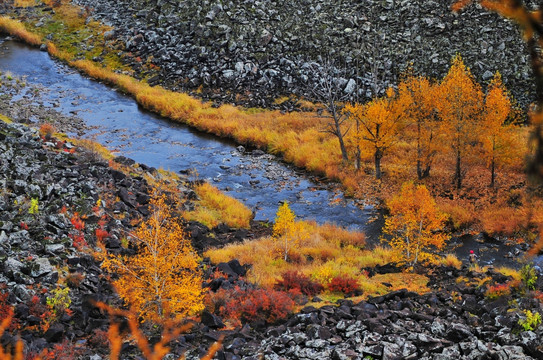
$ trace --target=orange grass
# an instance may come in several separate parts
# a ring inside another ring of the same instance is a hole
[[[0,19],[0,31],[8,34],[33,46],[38,46],[42,44],[42,39],[40,36],[28,31],[22,23],[16,20],[14,20],[6,16],[2,16]]]
[[[23,8],[35,6],[36,4],[36,0],[15,0],[14,2],[14,6],[17,7],[23,7]]]
[[[241,202],[222,193],[218,189],[207,183],[195,187],[195,191],[199,197],[195,210],[184,214],[187,219],[198,221],[211,228],[223,223],[234,228],[249,228],[252,217],[252,212]]]

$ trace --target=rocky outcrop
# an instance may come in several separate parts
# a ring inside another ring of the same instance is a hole
[[[395,83],[400,72],[412,61],[416,71],[438,79],[447,73],[451,58],[457,52],[461,53],[479,81],[486,83],[498,69],[515,96],[524,105],[532,101],[534,88],[526,50],[515,24],[473,6],[458,14],[451,13],[451,1],[404,0],[338,1],[308,0],[293,2],[262,1],[136,0],[74,0],[92,10],[93,16],[114,26],[114,30],[107,34],[107,39],[119,39],[134,57],[129,61],[136,70],[148,59],[161,68],[160,74],[149,79],[150,84],[162,83],[171,87],[191,90],[203,87],[203,97],[219,102],[235,102],[258,106],[272,106],[275,98],[281,94],[308,95],[308,90],[322,78],[322,65],[332,61],[334,68],[330,71],[338,80],[338,88],[352,98],[364,99],[372,95],[372,85],[377,81],[381,89]]]
[[[541,327],[533,331],[525,331],[518,324],[523,308],[541,312],[543,308],[541,302],[517,294],[493,300],[485,297],[486,286],[479,287],[467,286],[463,281],[457,282],[458,278],[471,282],[503,283],[509,279],[491,269],[485,273],[476,273],[465,269],[443,268],[425,269],[430,272],[432,292],[422,295],[404,290],[400,290],[359,302],[340,300],[337,306],[328,305],[317,308],[308,305],[283,324],[267,328],[263,334],[246,326],[238,332],[228,332],[224,348],[219,354],[218,359],[336,359],[453,359],[543,359],[543,348],[537,340],[543,335]],[[233,273],[219,285],[226,289],[236,283],[236,277]],[[216,327],[221,320],[208,316],[209,329]]]

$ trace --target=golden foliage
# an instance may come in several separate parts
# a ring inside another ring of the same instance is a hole
[[[196,203],[196,207],[194,211],[188,212],[184,215],[188,219],[198,221],[211,228],[215,227],[221,223],[224,223],[233,228],[249,228],[253,216],[251,210],[239,201],[226,195],[208,183],[204,183],[195,187],[195,191],[200,199]]]
[[[14,2],[14,6],[19,7],[23,7],[23,8],[35,6],[36,4],[36,0],[15,0]]]
[[[387,204],[390,211],[390,216],[386,217],[383,233],[393,236],[389,242],[391,247],[401,252],[404,260],[415,265],[418,261],[431,259],[434,256],[428,252],[431,248],[442,249],[445,244],[446,235],[435,231],[441,229],[444,224],[445,219],[445,215],[439,211],[434,200],[425,186],[423,185],[416,186],[412,183],[407,183],[402,186],[400,193],[393,197]]]
[[[462,179],[464,175],[464,165],[462,161],[474,142],[477,138],[478,124],[483,106],[483,93],[480,86],[474,79],[469,68],[465,66],[463,60],[458,53],[453,59],[451,67],[448,73],[439,85],[438,92],[439,101],[435,102],[438,114],[442,121],[442,125],[441,132],[445,138],[445,142],[450,146],[453,151],[455,162],[455,173],[454,178],[458,189],[462,188]]]
[[[197,313],[203,309],[203,290],[201,286],[201,274],[198,268],[199,260],[190,243],[185,237],[179,223],[173,216],[166,202],[165,195],[160,195],[156,189],[150,202],[152,213],[147,220],[143,222],[131,236],[138,249],[137,255],[131,256],[108,254],[102,249],[103,268],[120,276],[113,283],[120,297],[140,316],[145,320],[159,321],[166,315],[172,316],[178,319]]]
[[[278,208],[273,229],[273,236],[276,241],[276,245],[285,261],[287,261],[290,253],[295,249],[299,248],[302,244],[309,236],[302,222],[295,222],[295,215],[286,201]]]
[[[391,88],[387,93],[387,97],[376,99],[365,105],[358,104],[352,105],[350,104],[345,107],[345,111],[356,124],[356,137],[359,147],[362,151],[369,148],[374,159],[375,165],[375,172],[376,178],[380,179],[382,174],[380,164],[382,158],[386,153],[399,139],[398,135],[405,125],[403,121],[403,115],[407,108],[410,102],[409,94],[404,91],[400,91],[397,95]]]
[[[27,30],[21,22],[12,19],[6,16],[0,16],[0,31],[8,34],[27,43],[32,45],[37,46],[41,45],[42,41],[41,37]]]

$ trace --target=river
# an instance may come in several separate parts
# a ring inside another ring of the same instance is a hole
[[[138,106],[135,100],[105,85],[87,78],[65,65],[52,59],[47,53],[13,41],[3,41],[0,46],[0,71],[8,71],[17,77],[24,77],[27,83],[48,89],[40,95],[41,103],[66,115],[77,114],[90,129],[83,137],[94,139],[119,155],[124,155],[149,166],[177,172],[191,172],[194,178],[205,179],[229,195],[241,201],[254,210],[256,220],[273,220],[280,202],[286,200],[299,218],[315,220],[319,223],[330,222],[350,229],[367,230],[367,222],[374,214],[372,207],[357,205],[353,200],[345,198],[341,192],[315,180],[302,171],[282,162],[275,157],[265,154],[256,155],[251,151],[239,152],[235,143],[203,133],[148,112]]]

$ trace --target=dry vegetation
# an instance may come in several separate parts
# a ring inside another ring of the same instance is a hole
[[[326,288],[335,277],[342,277],[355,279],[359,289],[363,291],[365,297],[388,292],[392,289],[407,288],[414,291],[424,292],[427,279],[423,276],[415,274],[395,274],[391,276],[382,275],[371,277],[361,269],[384,264],[400,260],[400,254],[388,248],[380,247],[370,250],[363,250],[364,238],[363,234],[349,231],[330,225],[319,226],[314,223],[299,222],[307,236],[304,241],[290,251],[289,257],[285,262],[281,246],[272,236],[253,241],[230,245],[220,249],[210,249],[205,254],[213,263],[224,262],[236,258],[242,263],[252,264],[246,279],[270,290],[280,280],[282,275],[289,272],[299,272]],[[387,282],[393,284],[392,288],[387,288],[382,282]],[[334,296],[333,292],[328,292],[324,295],[329,298]]]
[[[224,223],[233,228],[249,228],[252,217],[252,212],[241,202],[222,193],[218,189],[207,183],[204,183],[195,187],[195,191],[199,198],[196,202],[195,211],[185,212],[185,219],[198,221],[210,228],[216,227],[218,224]]]

